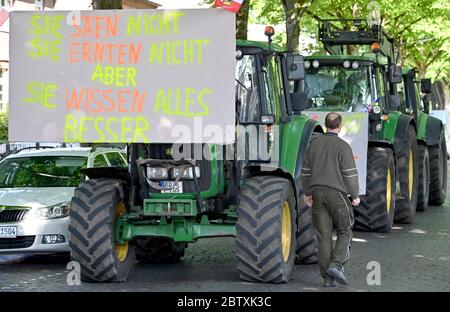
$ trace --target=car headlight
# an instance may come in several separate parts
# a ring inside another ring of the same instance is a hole
[[[159,167],[147,167],[147,178],[150,179],[167,179],[168,177],[168,170],[167,168]]]
[[[186,179],[193,179],[193,168],[191,167],[186,169],[178,168],[172,168],[171,173],[171,177],[176,179],[176,178],[180,177]],[[200,168],[196,166],[195,169],[195,173],[197,178],[200,178]]]
[[[45,219],[52,219],[61,218],[69,216],[70,208],[70,202],[64,202],[52,206],[39,208],[37,212],[38,217]]]

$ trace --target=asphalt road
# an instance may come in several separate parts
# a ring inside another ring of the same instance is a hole
[[[68,272],[66,265],[69,260],[67,257],[31,256],[0,256],[0,291],[158,291],[296,291],[310,291],[315,292],[324,291],[316,265],[296,266],[290,283],[281,285],[248,283],[240,280],[234,262],[234,239],[230,238],[205,239],[190,245],[182,262],[170,265],[147,265],[137,264],[127,282],[120,284],[91,284],[83,283],[79,286],[69,286],[66,281]],[[431,207],[424,213],[417,213],[414,225],[396,225],[391,233],[387,234],[366,233],[356,232],[352,248],[352,258],[345,268],[350,286],[336,288],[330,291],[450,291],[450,198],[443,206]],[[374,271],[377,267],[378,262],[380,271]]]

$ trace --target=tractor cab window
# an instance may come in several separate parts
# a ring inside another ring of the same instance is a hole
[[[237,59],[236,64],[235,84],[236,92],[236,109],[240,122],[244,123],[259,122],[260,120],[260,101],[259,94],[260,94],[257,71],[256,55],[243,55]]]
[[[308,110],[332,110],[352,112],[361,112],[366,111],[371,104],[372,100],[370,82],[371,77],[367,66],[358,66],[345,68],[341,65],[331,65],[329,66],[311,67],[306,70],[305,81],[304,86],[308,101]]]

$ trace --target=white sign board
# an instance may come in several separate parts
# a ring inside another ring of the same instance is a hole
[[[219,9],[195,9],[191,10],[113,10],[32,12],[15,11],[10,13],[10,89],[9,140],[14,141],[64,142],[78,142],[207,143],[232,143],[234,139],[235,111],[234,77],[235,73],[235,14]]]
[[[366,193],[367,156],[368,146],[368,113],[350,112],[339,112],[342,116],[342,128],[339,136],[351,146],[358,173],[359,181],[360,195],[365,195]],[[304,111],[302,113],[309,116],[313,119],[319,121],[324,128],[324,121],[326,116],[329,112]]]

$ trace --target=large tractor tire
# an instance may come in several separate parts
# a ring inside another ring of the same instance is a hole
[[[141,238],[136,238],[135,243],[136,253],[136,257],[139,262],[146,263],[166,263],[164,264],[174,263],[178,262],[184,255],[185,249],[185,243],[176,243],[171,239],[164,237],[143,237]]]
[[[446,142],[444,129],[441,129],[439,144],[428,147],[429,156],[430,160],[430,180],[429,203],[431,205],[442,205],[445,200],[447,189],[447,159]]]
[[[399,191],[396,195],[396,205],[394,222],[401,223],[412,223],[414,220],[416,212],[418,198],[419,176],[418,146],[417,141],[416,132],[413,126],[409,126],[407,137],[407,143],[400,152],[397,159],[398,179],[400,187]]]
[[[429,158],[428,149],[426,145],[419,145],[418,149],[419,153],[418,161],[419,163],[419,187],[418,194],[417,211],[425,211],[428,206],[429,197],[430,175],[430,162]]]
[[[394,155],[392,150],[388,148],[376,147],[370,147],[368,151],[367,172],[366,195],[361,197],[361,204],[354,208],[355,221],[354,226],[354,230],[381,232],[390,232],[393,224],[395,208],[395,187],[396,183]]]
[[[303,198],[299,198],[298,206],[297,221],[296,244],[296,253],[295,264],[312,264],[317,263],[318,259],[317,254],[318,248],[318,244],[313,225],[312,220],[312,209],[307,206]]]
[[[283,178],[268,176],[259,176],[247,179],[239,195],[238,215],[236,244],[237,266],[241,279],[252,282],[285,283],[289,281],[293,269],[295,254],[295,224],[295,204],[294,191],[291,182]]]
[[[76,189],[71,203],[69,233],[69,243],[72,259],[79,262],[81,267],[81,280],[88,282],[123,282],[127,279],[135,260],[134,247],[128,242],[122,245],[115,242],[115,222],[118,217],[127,212],[124,200],[124,192],[121,180],[104,178],[83,181]]]

